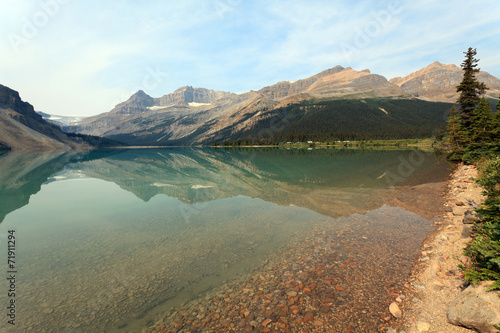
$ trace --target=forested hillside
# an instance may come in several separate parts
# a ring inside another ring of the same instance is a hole
[[[233,142],[251,143],[264,142],[268,143],[316,140],[320,141],[341,140],[398,139],[430,137],[446,125],[446,119],[452,104],[431,102],[414,99],[395,99],[373,98],[375,99],[312,100],[304,101],[274,110],[262,110],[257,122],[247,130],[234,133],[222,132],[216,133],[212,140],[225,140]]]

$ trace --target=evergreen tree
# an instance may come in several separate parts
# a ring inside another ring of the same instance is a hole
[[[460,105],[460,109],[463,121],[463,124],[467,130],[471,125],[471,116],[474,110],[479,103],[482,95],[488,89],[484,83],[478,81],[475,75],[481,70],[477,66],[479,59],[474,58],[477,54],[476,49],[470,48],[465,52],[466,58],[461,65],[464,72],[463,80],[457,88],[457,92],[461,93],[457,101]]]
[[[493,124],[493,114],[487,99],[482,98],[477,106],[471,115],[471,126],[470,131],[472,142],[477,145],[481,146],[482,144],[490,142],[492,138]]]
[[[499,142],[500,140],[500,98],[499,101],[497,104],[496,108],[496,112],[494,116],[493,127],[493,137],[494,141]]]
[[[453,150],[457,150],[461,148],[463,144],[464,138],[464,130],[462,124],[462,120],[460,115],[457,111],[455,107],[452,107],[448,118],[447,133],[449,142]]]

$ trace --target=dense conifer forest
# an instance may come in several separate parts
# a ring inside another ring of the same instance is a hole
[[[351,99],[309,100],[273,110],[263,110],[260,119],[251,129],[231,135],[227,133],[219,133],[222,141],[240,144],[274,144],[282,142],[294,142],[319,141],[323,142],[355,140],[386,139],[403,139],[431,137],[438,133],[442,127],[446,127],[446,119],[453,104],[430,102],[414,99],[400,99],[375,98],[371,99]]]

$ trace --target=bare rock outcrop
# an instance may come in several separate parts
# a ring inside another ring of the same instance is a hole
[[[180,105],[187,105],[190,103],[204,103],[211,104],[217,100],[231,96],[232,94],[228,92],[216,91],[203,88],[194,88],[190,86],[185,86],[180,88],[179,88],[172,93],[168,94],[156,99],[154,99],[155,105],[163,106]]]
[[[341,97],[356,97],[360,98],[375,97],[385,97],[404,96],[404,91],[394,84],[389,82],[385,77],[370,73],[370,70],[356,71],[349,67],[336,66],[309,78],[293,82],[289,81],[283,81],[271,86],[265,87],[258,92],[271,100],[281,100],[296,95],[305,93],[309,96],[318,98]]]

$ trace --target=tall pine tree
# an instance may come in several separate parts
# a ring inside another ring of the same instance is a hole
[[[453,151],[459,150],[459,149],[463,148],[464,140],[464,130],[462,124],[462,120],[460,115],[457,111],[455,107],[452,107],[448,118],[447,129],[447,134],[449,142]]]
[[[487,99],[482,98],[477,106],[471,115],[471,122],[470,133],[472,141],[476,146],[481,146],[489,142],[491,142],[492,138],[493,124],[493,114]]]
[[[460,95],[457,101],[460,105],[460,109],[464,126],[466,129],[470,128],[472,122],[471,120],[471,116],[474,110],[479,103],[482,96],[488,88],[487,88],[485,84],[477,80],[476,75],[480,70],[477,66],[479,59],[475,58],[477,52],[475,48],[469,48],[467,52],[463,52],[467,57],[461,65],[464,72],[463,79],[459,86],[457,86],[457,91]]]
[[[494,116],[493,127],[493,138],[495,142],[500,142],[500,99],[499,97],[499,101],[496,106],[496,112]]]

